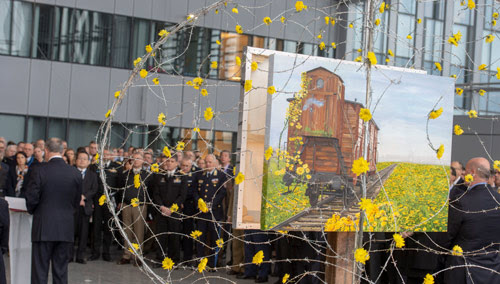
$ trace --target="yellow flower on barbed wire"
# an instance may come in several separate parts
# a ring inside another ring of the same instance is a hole
[[[367,122],[371,120],[372,118],[372,116],[370,110],[365,108],[361,108],[359,113],[359,117],[364,121]]]
[[[211,107],[207,107],[204,112],[204,116],[205,120],[209,121],[213,119],[214,114],[213,111]]]
[[[232,9],[232,12],[236,14],[240,13],[239,12],[237,8],[236,7]]]
[[[410,40],[414,38],[411,36],[413,35],[409,34],[405,37]]]
[[[244,181],[245,176],[240,171],[237,176],[235,178],[235,184],[237,185]]]
[[[99,157],[100,157],[99,153],[96,153],[94,157],[95,162],[98,163],[99,163]]]
[[[441,159],[442,155],[443,157],[444,152],[445,148],[444,150],[444,146],[445,145],[441,144],[436,152],[436,155],[438,159]]]
[[[159,83],[159,79],[157,78],[153,78],[152,80],[155,85],[158,85]]]
[[[194,85],[199,87],[200,86],[203,84],[204,80],[204,79],[200,77],[195,77],[197,78],[194,78],[192,82],[193,82]]]
[[[424,280],[423,284],[434,284],[434,278],[431,274],[427,274],[424,279]]]
[[[500,80],[500,67],[497,67],[497,71],[496,75],[495,75],[498,80]]]
[[[216,244],[219,248],[222,248],[224,243],[223,239],[222,238],[218,238],[220,239],[217,239]]]
[[[185,147],[185,143],[181,141],[180,140],[177,144],[176,149],[178,151],[183,151]]]
[[[468,111],[467,113],[470,119],[471,118],[476,118],[478,117],[477,112],[478,111],[472,110]]]
[[[206,213],[208,212],[208,208],[205,202],[202,198],[199,198],[198,201],[198,207],[201,212]]]
[[[377,63],[377,59],[374,52],[371,51],[367,53],[367,57],[371,65],[376,65]]]
[[[385,2],[382,2],[379,8],[379,12],[382,13],[384,13],[385,9]]]
[[[263,262],[264,254],[262,250],[259,251],[253,256],[252,263],[258,265],[259,267],[262,262]]]
[[[457,95],[461,96],[463,93],[463,89],[458,87],[457,87],[455,91]]]
[[[133,208],[134,207],[138,207],[139,205],[139,199],[137,198],[132,198],[130,202]]]
[[[461,127],[461,126],[457,124],[457,125],[454,126],[454,134],[458,136],[463,134],[464,132],[464,131]]]
[[[283,277],[282,279],[282,283],[285,284],[288,280],[290,276],[287,272]]]
[[[117,99],[120,97],[121,93],[121,91],[117,91],[114,93],[114,97]]]
[[[159,167],[158,163],[155,163],[151,165],[151,171],[155,173],[158,173],[159,171]]]
[[[492,16],[494,19],[498,19],[499,17],[499,13],[498,12],[494,12],[492,15]]]
[[[450,74],[450,77],[456,79],[457,78],[456,74],[452,74],[451,76]]]
[[[267,89],[267,93],[271,95],[275,93],[276,91],[275,87],[273,86],[269,86]]]
[[[133,61],[134,67],[139,63],[140,63],[142,59],[143,58],[139,57],[137,58]]]
[[[252,88],[252,80],[246,80],[244,84],[244,88],[245,92],[249,92]]]
[[[368,162],[363,158],[365,157],[360,157],[360,158],[354,161],[351,168],[352,172],[356,174],[358,176],[369,171],[369,166]]]
[[[478,66],[478,69],[479,71],[486,70],[487,65],[486,64],[482,64]]]
[[[465,183],[466,182],[471,182],[475,179],[474,178],[471,174],[468,174],[464,176]]]
[[[145,78],[148,74],[148,71],[144,70],[146,69],[141,69],[139,73],[139,74],[141,78]]]
[[[192,231],[190,235],[193,239],[195,239],[199,238],[202,234],[202,232],[198,230],[194,230],[196,231]]]
[[[379,26],[381,21],[379,20],[381,19],[377,18],[374,23],[376,26]]]
[[[170,211],[173,213],[178,211],[179,210],[179,206],[175,203],[170,207]]]
[[[238,34],[242,34],[243,33],[243,29],[242,29],[241,25],[236,25],[235,30]]]
[[[108,118],[109,117],[111,113],[111,109],[108,109],[108,110],[105,115],[105,118]]]
[[[165,270],[171,270],[173,268],[174,264],[174,262],[169,257],[165,257],[163,261],[162,262],[162,268]]]
[[[417,24],[421,24],[422,23],[422,19],[420,18],[417,19]]]
[[[331,24],[333,27],[336,23],[336,20],[333,18],[331,18]]]
[[[153,50],[150,44],[149,44],[145,46],[145,49],[147,53],[149,53]]]
[[[331,45],[333,49],[336,49],[336,43],[334,42],[332,42]]]
[[[167,124],[166,123],[165,119],[166,117],[164,113],[163,112],[159,114],[157,118],[158,122],[163,125]]]
[[[468,9],[472,10],[473,9],[477,6],[476,5],[474,1],[472,0],[468,0],[468,4],[467,5]]]
[[[135,188],[139,188],[141,184],[140,179],[140,174],[135,174],[134,177],[134,186]]]
[[[199,265],[198,263],[198,272],[201,273],[205,270],[208,260],[207,258],[202,258],[200,261]]]
[[[488,43],[492,43],[494,41],[495,37],[494,35],[490,34],[485,37],[485,42]]]
[[[442,67],[441,63],[437,62],[434,63],[437,69],[441,72],[442,71]]]
[[[169,34],[165,29],[163,29],[157,34],[161,37],[165,36]]]
[[[405,246],[405,241],[404,239],[400,234],[396,233],[394,235],[393,233],[394,242],[395,240],[395,245],[397,248],[401,248]]]
[[[283,15],[280,19],[281,23],[283,23],[287,20],[286,19]]]
[[[135,253],[133,249],[131,248],[133,247],[137,252],[139,249],[139,245],[136,243],[132,243],[131,245],[133,246],[128,248],[128,250],[133,254]]]
[[[272,146],[269,146],[267,150],[265,152],[265,160],[268,161],[271,157],[273,153],[273,149]]]
[[[360,263],[365,264],[367,260],[368,261],[370,257],[368,252],[363,248],[357,248],[354,254],[355,261]]]
[[[241,58],[238,56],[236,56],[235,59],[236,65],[241,66]]]
[[[357,62],[361,62],[362,60],[362,56],[359,56],[355,58],[354,61]]]
[[[168,158],[172,157],[171,156],[171,152],[168,147],[169,146],[164,146],[163,151],[162,150],[163,155],[167,157]]]
[[[322,37],[322,34],[318,34],[317,37],[318,39],[322,39],[323,35]]]
[[[493,166],[495,170],[500,171],[500,160],[496,160],[493,162]]]
[[[295,6],[296,11],[299,12],[300,12],[305,9],[307,10],[307,6],[302,2],[304,1],[296,1]]]
[[[326,46],[324,42],[321,42],[319,45],[319,49],[322,50],[324,50]]]
[[[251,65],[251,69],[252,71],[256,71],[258,68],[258,63],[254,61],[252,61]]]
[[[457,256],[462,256],[463,254],[463,250],[459,245],[455,245],[452,249],[452,255]]]
[[[478,92],[478,94],[481,96],[485,96],[483,95],[487,92],[483,89],[480,89]]]
[[[272,21],[270,17],[265,17],[264,16],[263,21],[266,25],[270,25],[272,22]]]
[[[435,119],[439,117],[442,113],[443,112],[443,108],[442,107],[437,110],[432,110],[429,114],[429,119]]]
[[[200,128],[196,127],[194,129],[193,127],[193,132],[195,132],[199,133],[200,132]]]
[[[212,61],[211,64],[211,68],[213,69],[217,69],[218,65],[217,61]]]
[[[202,89],[200,92],[201,95],[203,96],[207,96],[208,94],[207,90],[206,89]]]
[[[103,194],[99,199],[99,205],[102,206],[106,201],[106,195]]]
[[[216,44],[218,45],[222,45],[221,44],[220,40],[216,40]]]

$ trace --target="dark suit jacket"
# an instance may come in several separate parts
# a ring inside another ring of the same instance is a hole
[[[49,162],[40,164],[33,167],[30,179],[27,186],[26,193],[26,203],[29,214],[33,214],[32,237],[32,242],[45,241],[74,242],[74,213],[79,204],[82,192],[82,180],[80,172],[75,168],[66,164],[62,158],[53,158]]]
[[[223,186],[226,181],[226,174],[220,170],[216,170],[213,175],[209,172],[205,172],[202,174],[198,175],[198,190],[195,194],[195,205],[197,206],[198,199],[201,198],[206,202],[212,202],[212,213],[215,220],[222,220],[224,214],[222,206],[222,202],[226,194],[226,188]],[[202,214],[201,217],[211,219],[210,212],[208,212],[207,215]]]
[[[84,208],[85,214],[89,216],[92,215],[93,209],[92,207],[93,203],[93,199],[98,190],[98,178],[97,174],[93,171],[89,169],[87,169],[85,173],[85,177],[83,180],[82,193],[85,197],[85,204]]]
[[[132,169],[125,171],[121,174],[120,183],[121,193],[118,198],[117,202],[119,203],[130,204],[133,198],[138,198],[141,204],[146,201],[150,202],[152,197],[149,194],[148,189],[152,188],[152,178],[151,174],[141,169],[140,172],[140,176],[141,184],[139,188],[135,188],[134,183],[134,177],[135,175]]]
[[[186,198],[187,192],[187,186],[186,179],[180,171],[176,171],[173,177],[168,177],[166,173],[159,173],[154,176],[153,185],[153,200],[156,205],[160,206],[171,207],[175,202],[180,208]]]
[[[500,194],[492,190],[485,185],[481,184],[468,189],[455,203],[449,207],[448,224],[448,241],[447,246],[450,250],[454,245],[458,245],[463,249],[465,258],[456,256],[447,256],[446,263],[446,267],[452,267],[458,265],[463,265],[465,261],[469,264],[488,268],[496,271],[500,271],[500,255],[497,253],[488,253],[499,249],[500,237],[500,210],[490,210],[498,207],[498,202],[500,202]],[[468,270],[472,276],[469,279],[467,269],[462,267],[449,270],[445,272],[445,283],[488,283],[500,283],[500,275],[480,268],[469,267]],[[467,255],[467,252],[476,252],[476,255]]]
[[[8,252],[9,244],[9,231],[10,219],[9,214],[8,203],[4,199],[0,198],[0,247],[2,251],[2,253],[4,253]]]

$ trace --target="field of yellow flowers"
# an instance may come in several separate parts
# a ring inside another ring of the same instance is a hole
[[[372,202],[379,205],[379,210],[383,212],[374,218],[373,222],[364,225],[367,230],[378,231],[413,231],[444,232],[447,228],[447,215],[448,207],[446,202],[448,193],[448,184],[446,174],[447,168],[442,166],[407,163],[396,163],[398,164],[391,175],[384,183],[384,187]],[[380,170],[394,163],[379,163],[376,168]]]

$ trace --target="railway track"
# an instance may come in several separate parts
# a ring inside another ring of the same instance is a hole
[[[336,212],[342,215],[353,214],[359,212],[358,199],[361,195],[361,190],[358,185],[355,189],[355,198],[349,199],[346,205],[344,205],[343,198],[338,196],[339,195],[328,196],[320,201],[318,203],[315,207],[311,207],[288,219],[274,227],[270,230],[281,230],[294,231],[298,230],[307,231],[320,231],[328,219]],[[384,183],[392,173],[398,164],[394,164],[378,172],[378,175],[373,175],[368,178],[367,183],[367,197],[372,198],[376,197]]]

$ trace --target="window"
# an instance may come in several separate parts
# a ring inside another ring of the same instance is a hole
[[[111,66],[121,68],[127,68],[131,66],[130,56],[129,51],[130,50],[131,32],[132,29],[131,24],[132,22],[130,17],[121,16],[115,15],[113,21],[113,29],[112,52],[112,59]]]
[[[46,59],[50,59],[51,53],[53,46],[53,37],[52,35],[54,27],[54,7],[46,5],[36,5],[34,14],[33,35],[33,41],[31,55],[33,58]]]
[[[66,119],[54,118],[49,118],[49,122],[48,133],[47,138],[55,137],[60,138],[64,140],[66,139],[66,133],[67,121]]]
[[[89,141],[96,140],[96,135],[101,123],[94,121],[71,120],[69,123],[68,146],[71,148],[76,148],[83,145],[87,145]]]
[[[9,0],[0,0],[0,54],[9,54],[10,42],[10,34],[11,18],[11,14],[12,2]]]
[[[91,21],[91,25],[90,52],[90,56],[89,60],[91,65],[110,66],[110,59],[112,36],[112,15],[101,13],[96,12],[92,12],[90,16]]]
[[[46,125],[47,119],[44,117],[30,117],[28,118],[27,129],[27,137],[26,141],[29,142],[33,142],[39,139],[46,139]]]
[[[30,54],[30,47],[32,36],[32,9],[33,5],[31,3],[15,1],[13,2],[12,19],[12,31],[11,50],[10,54],[15,56],[19,56],[28,57]]]
[[[0,136],[4,136],[7,141],[11,141],[18,142],[24,140],[25,118],[24,116],[3,114],[0,114]]]
[[[401,57],[403,62],[405,61],[408,63],[409,59],[413,56],[414,36],[414,29],[415,21],[414,16],[399,14],[398,17],[398,21],[397,32],[398,38],[396,41],[396,56]],[[407,37],[410,33],[412,35],[412,39],[408,39]]]
[[[236,55],[243,59],[243,48],[248,45],[249,41],[248,36],[244,35],[240,35],[235,33],[221,32],[221,50],[219,72],[219,79],[240,80],[241,77],[240,68],[236,63]]]
[[[69,26],[70,20],[71,22],[72,9],[68,8],[59,7],[55,7],[54,12],[54,30],[53,34],[52,57],[51,55],[52,60],[61,61],[69,61],[69,57],[72,40],[71,37],[72,31]]]

